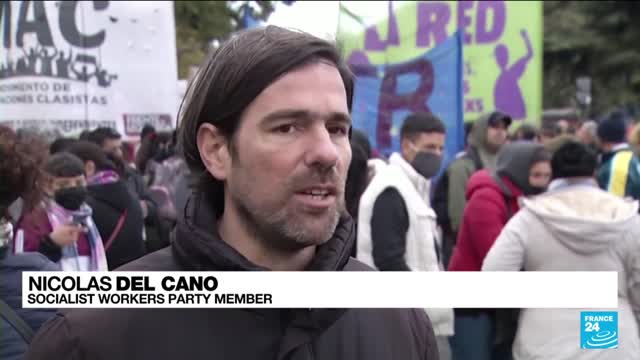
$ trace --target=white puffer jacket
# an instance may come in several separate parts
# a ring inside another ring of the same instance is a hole
[[[376,174],[360,199],[358,223],[357,259],[375,268],[373,257],[373,248],[371,236],[371,220],[373,213],[373,206],[378,196],[386,189],[391,187],[396,189],[401,195],[404,200],[409,217],[409,227],[406,237],[406,247],[405,260],[409,268],[415,271],[443,271],[443,265],[439,262],[436,247],[441,249],[441,238],[437,228],[436,215],[430,204],[429,197],[430,181],[420,175],[399,154],[395,153],[390,157],[388,166],[378,166]],[[436,335],[443,336],[453,335],[454,331],[453,309],[425,309],[433,325]],[[416,286],[428,286],[428,284],[416,284]]]

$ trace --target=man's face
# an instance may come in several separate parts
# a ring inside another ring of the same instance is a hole
[[[536,187],[545,188],[549,183],[551,179],[552,174],[552,170],[551,165],[549,161],[539,161],[532,165],[529,171],[529,184]]]
[[[596,143],[596,139],[592,136],[591,132],[585,126],[581,126],[577,133],[576,134],[577,138],[584,144],[588,145],[592,145]]]
[[[231,165],[226,176],[225,197],[232,204],[225,204],[225,215],[230,206],[235,209],[243,224],[272,246],[288,250],[296,250],[312,245],[319,245],[327,241],[335,230],[341,213],[344,209],[344,190],[347,172],[351,159],[351,151],[348,135],[351,124],[344,85],[337,68],[321,62],[308,65],[285,75],[265,89],[246,109],[231,145]]]
[[[86,180],[84,175],[80,175],[75,177],[49,177],[48,185],[45,191],[49,196],[53,197],[56,191],[67,188],[78,187],[86,187]]]
[[[506,126],[502,123],[493,126],[489,126],[487,129],[487,144],[494,149],[498,149],[507,142],[507,130]]]
[[[442,156],[444,150],[445,140],[445,133],[430,132],[428,133],[421,133],[411,140],[407,139],[402,142],[406,144],[403,148],[403,154],[405,159],[409,162],[413,161],[418,152],[427,152]]]
[[[122,143],[121,139],[116,139],[114,138],[110,139],[105,139],[102,145],[102,148],[105,153],[110,154],[117,157],[117,158],[122,159],[123,155],[122,148]]]

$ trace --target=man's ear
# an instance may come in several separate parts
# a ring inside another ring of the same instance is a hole
[[[201,158],[206,169],[218,180],[224,180],[227,178],[231,163],[231,159],[229,151],[228,140],[220,131],[216,126],[208,123],[204,123],[199,128],[197,134],[197,147]]]

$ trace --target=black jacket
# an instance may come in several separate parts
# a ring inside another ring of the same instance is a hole
[[[122,180],[114,183],[88,186],[89,197],[87,202],[93,210],[93,219],[105,245],[116,230],[119,219],[123,216],[123,224],[109,247],[105,249],[109,270],[114,269],[143,256],[146,252],[143,236],[144,221],[140,204],[131,194]]]
[[[328,360],[375,359],[429,360],[438,359],[437,347],[431,324],[424,310],[392,309],[80,309],[58,315],[56,319],[48,322],[36,336],[27,358],[32,360],[49,359],[99,360],[104,359],[132,360],[187,359],[193,360],[216,359],[244,360],[261,359],[324,359]],[[218,237],[212,209],[196,199],[188,202],[184,222],[179,223],[171,247],[158,251],[122,268],[128,271],[165,271],[188,270],[198,271],[265,270],[250,262]],[[330,241],[319,248],[308,270],[343,271],[367,271],[372,270],[349,257],[350,244],[355,240],[352,219],[343,218]]]

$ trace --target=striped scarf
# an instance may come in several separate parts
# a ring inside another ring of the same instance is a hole
[[[89,242],[91,253],[89,261],[89,271],[108,271],[107,261],[102,239],[92,218],[92,209],[85,202],[78,210],[72,211],[64,208],[56,203],[55,201],[51,200],[48,205],[48,217],[53,229],[64,224],[79,223],[88,230],[86,236]],[[77,244],[62,247],[62,259],[67,261],[61,261],[62,271],[77,271],[82,270],[77,260],[79,256],[77,249]]]
[[[107,171],[102,171],[98,172],[92,176],[87,179],[87,183],[90,185],[108,184],[117,182],[120,178],[118,174],[114,171],[110,170],[105,170]]]

